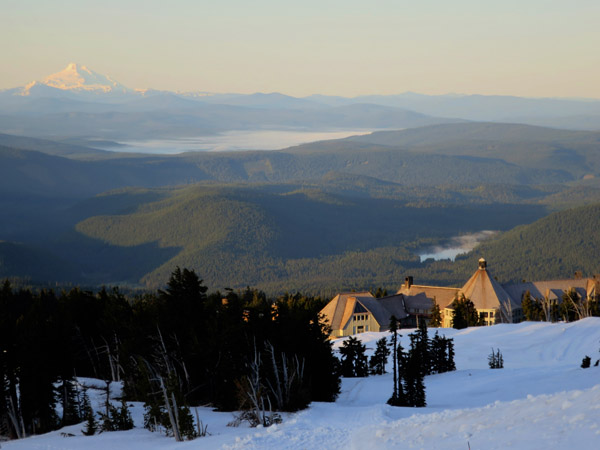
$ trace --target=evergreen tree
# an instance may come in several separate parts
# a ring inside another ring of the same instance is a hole
[[[376,349],[373,355],[370,359],[369,363],[372,374],[381,375],[386,373],[385,368],[388,358],[390,351],[387,345],[387,341],[385,337],[378,340],[376,344]]]
[[[79,402],[77,400],[77,391],[72,379],[62,379],[58,390],[60,403],[62,407],[63,412],[61,420],[61,426],[66,426],[75,424],[80,422],[83,417],[80,414]]]
[[[197,431],[195,427],[194,420],[191,413],[189,406],[185,405],[181,405],[177,413],[179,426],[182,437],[188,440],[191,440],[197,437]]]
[[[447,352],[447,344],[445,340],[439,336],[437,330],[431,342],[430,346],[431,364],[431,368],[430,373],[440,373],[444,372]]]
[[[419,324],[418,330],[414,333],[415,337],[414,356],[419,372],[423,374],[423,376],[427,375],[431,373],[431,367],[430,344],[428,337],[428,333],[426,321],[422,320]]]
[[[542,308],[539,302],[531,297],[530,292],[526,291],[524,295],[521,303],[524,316],[526,321],[538,321],[543,320],[543,313]]]
[[[455,298],[451,306],[453,310],[452,315],[453,315],[452,324],[453,328],[457,329],[461,329],[469,327],[482,325],[482,322],[472,301],[466,298],[463,295],[459,298]]]
[[[422,407],[426,405],[425,394],[424,377],[428,368],[427,362],[427,341],[423,345],[423,331],[420,330],[410,335],[411,344],[406,361],[405,368],[403,376],[405,383],[406,406]]]
[[[398,343],[396,354],[398,372],[397,389],[397,394],[396,403],[387,402],[393,406],[408,406],[409,404],[407,388],[407,376],[409,356],[405,351],[400,341]]]
[[[455,356],[454,348],[453,339],[446,339],[447,343],[447,361],[445,367],[445,372],[452,371],[456,370],[456,366],[454,360],[454,354]]]
[[[366,346],[360,342],[356,337],[350,336],[342,345],[339,351],[342,356],[341,365],[342,376],[347,377],[363,377],[368,376],[368,369],[367,358],[365,354]]]
[[[424,381],[424,376],[420,373],[416,373],[413,378],[413,391],[414,389],[413,398],[413,403],[409,406],[420,407],[426,407],[426,395]]]
[[[98,424],[94,415],[93,411],[90,411],[86,416],[85,428],[82,430],[82,434],[86,436],[90,436],[95,435],[98,430]]]
[[[432,308],[430,316],[430,320],[429,325],[432,327],[441,327],[442,325],[442,320],[441,311],[439,306],[435,300],[435,297],[434,299],[434,305]]]
[[[387,403],[393,406],[399,406],[398,374],[398,357],[397,353],[398,349],[398,325],[396,317],[392,316],[390,320],[389,329],[391,336],[392,357],[393,361],[393,391],[392,396],[388,399]]]
[[[59,425],[86,419],[85,432],[90,434],[101,428],[106,431],[127,427],[127,405],[111,405],[109,392],[101,414],[91,410],[86,392],[80,402],[71,374],[105,379],[109,383],[123,378],[125,398],[152,405],[147,423],[160,427],[167,412],[163,393],[157,386],[156,375],[162,375],[173,415],[178,415],[183,438],[194,435],[185,431],[185,423],[193,424],[187,405],[191,402],[211,403],[221,410],[237,408],[235,381],[248,376],[245,358],[253,341],[262,343],[261,351],[265,357],[264,342],[273,342],[274,366],[265,365],[261,377],[271,396],[288,373],[285,392],[277,406],[283,410],[297,410],[305,407],[312,401],[333,401],[339,393],[340,379],[339,361],[333,353],[328,331],[318,318],[324,300],[289,294],[273,303],[264,293],[249,288],[240,292],[214,293],[208,296],[202,282],[192,270],[177,268],[163,291],[127,298],[115,288],[103,288],[97,293],[74,288],[56,297],[53,291],[14,290],[7,281],[0,288],[0,423],[10,414],[16,418],[9,423],[11,438],[49,431]],[[367,376],[368,362],[364,353],[356,362],[357,375]],[[57,418],[55,405],[59,401],[62,406],[62,416]],[[151,373],[145,361],[156,367],[155,373]],[[176,391],[168,384],[178,382]]]
[[[113,425],[114,430],[128,430],[134,428],[134,423],[127,403],[125,399],[126,398],[122,398],[120,407],[118,409],[114,408],[111,411],[111,421]]]
[[[90,403],[86,390],[84,390],[83,396],[82,407],[83,417],[85,420],[85,427],[82,431],[83,435],[89,436],[94,435],[98,430],[98,424],[96,420],[95,415]]]

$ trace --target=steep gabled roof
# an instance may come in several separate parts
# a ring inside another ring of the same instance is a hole
[[[501,307],[506,308],[520,308],[520,303],[513,299],[495,279],[491,277],[487,269],[485,260],[480,259],[479,267],[476,271],[460,290],[459,295],[463,295],[472,301],[478,310],[489,309],[497,309]]]
[[[350,292],[348,293],[342,293],[338,294],[322,309],[320,313],[325,316],[325,319],[332,330],[338,330],[344,328],[354,312],[357,297],[362,298],[374,298],[370,292]]]

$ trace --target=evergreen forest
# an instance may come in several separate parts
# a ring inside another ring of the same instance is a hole
[[[345,139],[317,142],[275,151],[195,152],[172,155],[129,154],[104,151],[74,143],[0,134],[0,276],[22,285],[41,287],[84,287],[94,290],[103,285],[118,285],[125,289],[160,289],[175,266],[195,268],[214,289],[255,287],[272,296],[298,290],[327,298],[339,290],[383,288],[393,293],[408,274],[421,284],[461,286],[476,266],[476,260],[483,255],[500,282],[570,277],[576,270],[588,277],[600,272],[597,260],[600,196],[598,151],[599,133],[496,123],[447,123],[395,131],[383,131]],[[452,245],[460,237],[490,229],[498,233],[455,260],[421,260],[419,256]]]
[[[142,401],[146,408],[145,422],[148,428],[160,426],[181,438],[196,436],[189,409],[190,405],[209,404],[222,411],[242,410],[241,418],[255,425],[268,425],[278,418],[268,411],[294,411],[305,408],[312,401],[335,401],[340,387],[338,360],[333,354],[327,331],[319,322],[318,313],[324,304],[320,299],[296,294],[269,300],[263,292],[250,289],[211,293],[193,270],[178,268],[172,272],[165,289],[134,296],[126,296],[116,288],[103,288],[98,293],[75,288],[58,292],[48,289],[36,291],[14,287],[6,280],[0,290],[0,373],[0,421],[4,434],[14,438],[40,433],[86,420],[86,431],[124,429],[130,424],[125,401]],[[119,409],[106,402],[106,411],[95,419],[76,384],[77,377],[89,377],[104,380],[108,392],[112,382],[123,382],[123,406]]]

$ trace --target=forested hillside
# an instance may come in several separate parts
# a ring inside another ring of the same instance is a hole
[[[348,141],[405,148],[421,154],[429,154],[489,158],[496,158],[517,165],[521,168],[540,169],[562,169],[579,178],[591,174],[597,174],[600,167],[600,155],[597,150],[600,145],[600,133],[596,132],[561,130],[517,124],[467,123],[468,124],[435,125],[396,131],[383,131],[361,136],[349,137]]]
[[[576,271],[581,271],[584,276],[592,276],[600,273],[600,204],[596,204],[554,213],[529,225],[522,225],[504,233],[482,244],[467,257],[461,259],[454,265],[458,268],[476,267],[475,259],[483,255],[490,263],[490,271],[503,282],[527,280],[528,281],[550,279],[571,278]]]
[[[211,285],[237,287],[248,285],[275,289],[338,286],[350,283],[354,286],[377,282],[388,284],[400,279],[405,268],[419,262],[413,251],[424,246],[440,243],[459,233],[490,229],[509,229],[524,221],[531,221],[546,214],[543,206],[506,204],[494,206],[483,204],[458,204],[451,207],[436,203],[412,204],[399,198],[350,197],[326,192],[322,189],[280,185],[226,187],[200,184],[182,188],[153,191],[122,191],[104,195],[73,208],[71,213],[105,211],[78,222],[75,233],[70,233],[54,248],[59,256],[78,259],[86,268],[91,280],[97,276],[110,274],[113,280],[154,286],[176,265],[196,268]],[[108,208],[114,195],[114,209]],[[146,272],[140,275],[142,266]]]
[[[91,286],[116,283],[129,286],[157,287],[176,265],[195,268],[210,284],[221,288],[253,285],[274,294],[290,288],[317,293],[382,286],[393,290],[408,273],[429,284],[461,284],[472,271],[478,255],[454,262],[419,262],[418,252],[449,243],[454,236],[484,230],[506,230],[538,220],[550,212],[580,205],[600,203],[598,176],[598,133],[553,130],[531,126],[503,124],[452,124],[373,134],[354,138],[314,143],[277,151],[226,152],[222,153],[199,152],[176,155],[131,155],[94,151],[75,145],[0,135],[0,142],[15,147],[0,147],[0,206],[4,214],[0,226],[0,276],[21,278],[31,283],[77,283]],[[579,249],[577,242],[556,237],[552,262],[537,266],[534,248],[521,259],[526,271],[513,261],[519,252],[507,252],[511,245],[490,241],[481,250],[501,280],[569,276],[573,270],[595,271],[592,257],[580,262],[575,251],[559,265],[554,258],[557,252],[569,252],[563,241]],[[593,226],[594,218],[588,214],[579,226]],[[550,235],[552,230],[541,228],[530,232],[534,235]],[[585,241],[592,235],[572,229]],[[536,238],[514,246],[524,248]]]

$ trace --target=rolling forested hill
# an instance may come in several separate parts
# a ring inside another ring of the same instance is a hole
[[[232,186],[193,185],[174,189],[116,191],[80,203],[68,211],[71,217],[87,217],[44,250],[5,242],[0,245],[0,276],[18,275],[34,280],[40,277],[90,285],[110,283],[156,287],[164,281],[175,266],[195,268],[209,286],[217,288],[255,286],[272,293],[297,289],[326,295],[336,290],[360,289],[381,286],[394,290],[408,274],[423,284],[461,285],[472,273],[480,256],[486,257],[493,274],[502,282],[539,279],[568,278],[578,269],[589,277],[600,271],[598,256],[600,249],[600,204],[557,212],[527,225],[513,226],[545,216],[545,208],[540,205],[490,204],[419,205],[399,200],[350,197],[290,185]],[[483,243],[469,254],[459,257],[456,262],[442,261],[419,262],[416,252],[445,242],[454,235],[490,228],[508,230]]]
[[[513,281],[518,282],[524,279],[528,281],[550,279],[571,278],[576,271],[582,271],[584,276],[592,276],[600,273],[600,203],[554,213],[531,224],[517,227],[481,244],[474,252],[456,263],[457,268],[475,267],[477,258],[483,256],[490,262],[491,272],[503,282]]]
[[[530,221],[544,214],[544,208],[510,204],[491,207],[487,205],[433,205],[413,206],[400,199],[357,198],[332,194],[316,188],[301,188],[291,185],[270,185],[254,187],[215,187],[196,185],[178,189],[147,193],[165,197],[141,204],[133,211],[93,216],[77,224],[76,229],[80,235],[120,248],[152,246],[158,251],[163,250],[163,258],[155,258],[155,269],[143,277],[143,282],[152,285],[162,281],[175,265],[195,267],[209,282],[220,285],[262,285],[287,282],[310,284],[315,276],[326,279],[328,284],[346,282],[356,276],[363,282],[377,274],[383,265],[373,260],[370,268],[364,266],[360,256],[379,248],[391,255],[398,261],[413,263],[419,260],[408,250],[446,239],[457,233],[490,228],[508,229],[524,220]],[[349,261],[354,258],[351,263],[340,263],[341,256]],[[422,231],[424,222],[428,231]],[[397,263],[391,270],[398,270]]]
[[[366,144],[385,145],[395,147],[402,147],[421,154],[447,155],[499,159],[523,168],[538,169],[562,169],[579,178],[588,175],[598,175],[600,168],[600,133],[596,132],[561,130],[517,124],[467,123],[468,124],[435,125],[398,131],[383,131],[361,136],[352,137],[347,140]]]
[[[460,284],[472,271],[478,254],[450,262],[418,262],[417,251],[448,242],[453,236],[487,229],[507,231],[516,226],[531,223],[555,210],[600,202],[598,133],[565,131],[506,124],[454,124],[420,128],[303,145],[278,151],[265,151],[163,155],[132,155],[88,152],[77,146],[0,135],[0,207],[4,214],[0,226],[0,277],[20,277],[36,282],[57,281],[92,285],[116,283],[154,287],[164,281],[176,265],[195,268],[211,286],[223,288],[251,285],[273,292],[289,289],[317,292],[376,286],[395,287],[408,273],[431,284]],[[580,261],[575,250],[563,263],[538,263],[523,256],[526,271],[513,261],[520,253],[506,249],[524,248],[553,234],[542,226],[520,243],[490,240],[481,249],[501,280],[569,276],[573,270],[596,271],[592,255]],[[595,237],[569,220],[565,228],[582,237],[582,244],[556,236],[554,244],[568,243],[577,249]],[[584,226],[595,224],[593,214],[584,214]],[[561,247],[545,259],[549,260],[569,249]],[[525,254],[534,258],[535,247]]]

